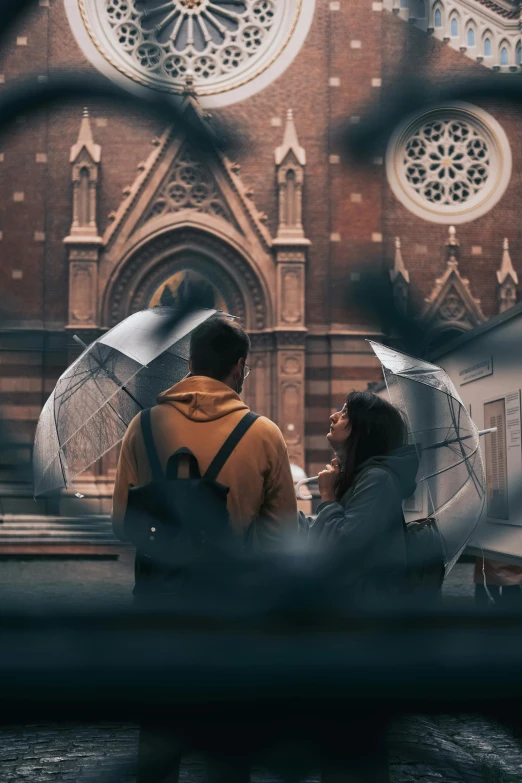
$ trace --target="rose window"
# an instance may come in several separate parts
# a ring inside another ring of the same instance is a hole
[[[233,89],[257,77],[281,56],[303,23],[301,17],[306,17],[309,25],[314,8],[315,0],[76,0],[86,29],[97,48],[114,67],[136,81],[180,93],[189,73],[199,95],[208,95]]]
[[[387,171],[390,184],[397,198],[414,213],[434,222],[467,222],[488,211],[501,197],[509,181],[511,166],[509,144],[501,127],[492,117],[473,107],[457,106],[446,109],[439,109],[409,121],[393,135],[387,154]]]

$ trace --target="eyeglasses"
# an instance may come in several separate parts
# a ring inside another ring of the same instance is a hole
[[[244,379],[248,378],[251,372],[251,368],[247,365],[245,363],[244,368]]]

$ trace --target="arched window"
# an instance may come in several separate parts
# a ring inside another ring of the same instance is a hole
[[[88,226],[90,222],[90,212],[89,191],[90,177],[88,168],[83,167],[80,172],[79,194],[78,207],[78,218],[80,226]]]
[[[426,16],[426,8],[424,0],[418,0],[417,9],[417,16],[419,19],[427,17]]]
[[[488,57],[491,56],[491,40],[487,37],[484,41],[484,56]]]
[[[436,8],[434,20],[434,24],[436,28],[441,28],[442,26],[442,17],[441,10]]]
[[[522,47],[521,43],[518,43],[516,49],[516,63],[518,66],[522,65]]]
[[[451,19],[451,36],[454,37],[458,37],[458,22],[456,18]]]
[[[475,36],[473,28],[469,28],[467,34],[467,43],[468,47],[474,47],[475,45]]]
[[[289,226],[295,226],[297,222],[296,195],[296,176],[294,170],[289,170],[286,175],[286,224]]]
[[[501,52],[500,63],[503,67],[508,65],[508,51],[506,47],[502,47]]]

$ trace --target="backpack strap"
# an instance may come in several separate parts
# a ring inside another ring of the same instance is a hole
[[[193,453],[188,449],[184,447],[177,450],[168,460],[166,474],[167,480],[171,481],[180,478],[180,469],[184,463],[187,470],[188,476],[182,476],[192,479],[200,479],[201,477],[198,463]]]
[[[165,477],[163,473],[157,452],[155,446],[152,432],[151,421],[151,409],[146,409],[142,411],[140,416],[142,433],[150,466],[152,471],[154,481],[162,481]]]
[[[204,478],[212,481],[216,481],[218,476],[226,462],[242,438],[250,428],[255,421],[259,418],[259,415],[249,411],[241,420],[229,436],[205,473]]]

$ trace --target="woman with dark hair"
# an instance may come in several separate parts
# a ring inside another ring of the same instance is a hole
[[[414,494],[418,462],[415,447],[407,445],[407,428],[400,411],[385,400],[370,392],[352,392],[347,397],[344,407],[330,417],[330,429],[327,438],[336,455],[332,462],[319,475],[319,489],[322,501],[317,510],[318,515],[310,530],[309,538],[312,548],[334,552],[347,567],[342,569],[344,579],[357,597],[370,598],[375,588],[387,589],[400,585],[406,573],[406,551],[403,522],[402,501]]]
[[[314,550],[324,550],[335,558],[342,589],[336,591],[336,597],[342,601],[346,598],[365,602],[390,597],[395,588],[401,590],[406,572],[406,550],[402,502],[415,491],[418,460],[414,446],[407,446],[407,428],[400,411],[388,402],[369,392],[351,392],[342,410],[330,416],[330,429],[327,438],[336,455],[332,462],[319,475],[319,489],[322,501],[315,521],[309,529],[309,547]],[[386,739],[386,720],[371,711],[367,714],[357,714],[351,719],[334,723],[321,748],[321,783],[389,783],[389,768]]]

